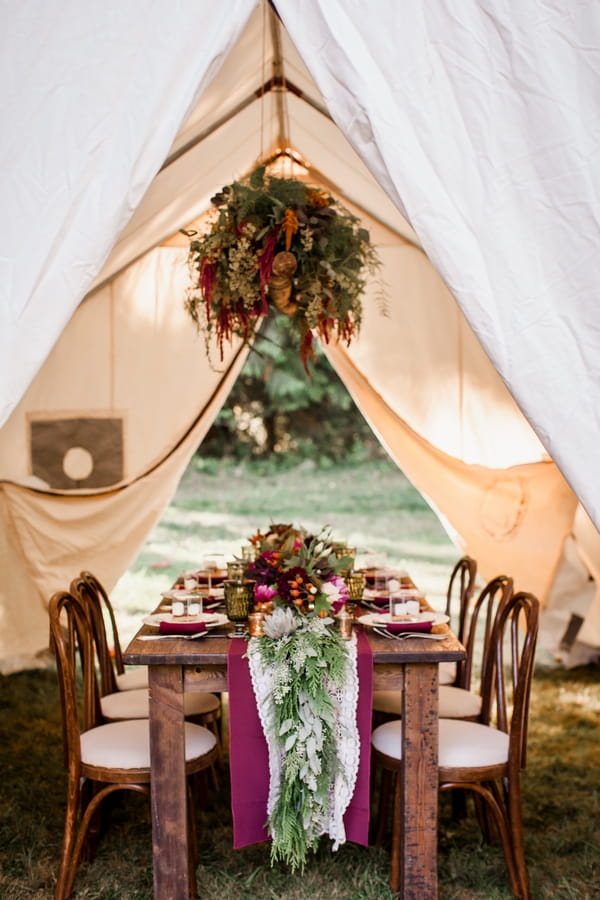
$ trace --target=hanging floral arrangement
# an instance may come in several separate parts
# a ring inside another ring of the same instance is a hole
[[[348,345],[360,329],[362,314],[361,298],[368,273],[374,274],[380,263],[367,231],[356,218],[325,192],[296,179],[270,176],[262,165],[248,179],[230,184],[213,197],[214,217],[208,233],[184,232],[191,239],[189,255],[195,283],[186,300],[186,308],[199,329],[209,337],[215,335],[222,360],[224,343],[237,335],[248,341],[259,318],[267,313],[270,304],[289,317],[298,335],[300,355],[306,369],[313,352],[314,333],[325,342],[341,339]]]

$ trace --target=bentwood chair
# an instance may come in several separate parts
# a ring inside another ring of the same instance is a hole
[[[467,619],[463,623],[463,630],[468,627],[467,637],[462,637],[466,652],[466,658],[459,666],[456,685],[440,684],[438,690],[439,718],[461,718],[478,720],[482,706],[481,687],[478,691],[470,690],[474,671],[479,671],[483,676],[483,662],[489,651],[489,645],[495,617],[502,606],[511,597],[513,590],[513,579],[504,575],[500,575],[490,580],[480,592]],[[401,691],[374,691],[373,700],[373,710],[380,722],[388,719],[401,717],[402,699]]]
[[[56,660],[62,710],[65,758],[68,775],[66,809],[62,850],[55,892],[55,900],[66,900],[71,894],[78,864],[84,846],[88,857],[94,850],[90,836],[98,833],[95,820],[101,814],[103,801],[116,791],[125,790],[150,793],[150,744],[148,719],[124,720],[103,725],[100,710],[94,642],[85,608],[77,597],[67,591],[53,594],[49,604],[50,634]],[[217,757],[217,744],[214,734],[202,726],[187,722],[185,726],[186,773],[190,777],[212,765]],[[188,821],[191,855],[190,863],[195,863],[195,833],[192,807],[193,795],[188,783]]]
[[[494,832],[501,842],[513,895],[521,900],[530,898],[523,837],[520,777],[525,764],[530,693],[538,628],[539,606],[537,598],[525,591],[512,595],[497,611],[484,663],[482,708],[479,722],[451,719],[439,719],[439,783],[441,791],[460,789],[474,795],[484,836],[488,840]],[[400,837],[399,804],[402,721],[396,720],[382,724],[372,734],[373,762],[394,780],[390,887],[398,891],[400,880]],[[380,802],[390,795],[381,790]]]
[[[117,721],[121,719],[147,718],[149,714],[148,680],[146,667],[126,671],[123,662],[115,614],[106,591],[98,579],[89,572],[85,571],[70,583],[70,592],[78,597],[86,610],[95,646],[100,676],[100,701],[101,713],[106,721]],[[184,710],[186,718],[209,728],[217,738],[219,763],[222,759],[218,721],[221,715],[221,700],[213,693],[184,693]],[[107,632],[105,615],[110,623],[114,649],[111,655]]]
[[[450,617],[450,626],[460,642],[464,644],[467,628],[469,606],[474,593],[477,570],[477,561],[465,554],[455,565],[450,576],[447,589],[445,614]],[[459,664],[453,663],[442,663],[439,668],[439,684],[458,685],[460,670]]]
[[[125,667],[122,656],[122,651],[115,614],[107,592],[103,585],[95,575],[85,570],[80,573],[80,577],[71,583],[71,591],[76,586],[78,596],[83,597],[88,603],[100,669],[102,689],[103,694],[113,693],[118,690],[128,690],[148,687],[148,667]],[[108,620],[110,635],[110,642],[106,629],[106,620]]]

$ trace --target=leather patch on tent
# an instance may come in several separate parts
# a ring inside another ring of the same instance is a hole
[[[30,450],[32,474],[46,482],[53,489],[74,489],[107,487],[123,480],[123,418],[75,417],[71,418],[30,420]]]

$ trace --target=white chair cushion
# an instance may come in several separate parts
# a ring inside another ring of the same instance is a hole
[[[506,763],[508,759],[509,735],[498,729],[478,723],[453,719],[439,719],[439,767],[482,767]]]
[[[373,700],[372,707],[374,711],[395,715],[401,718],[402,712],[402,691],[398,690],[373,691]]]
[[[481,696],[460,688],[447,685],[439,685],[439,718],[460,718],[478,716],[481,710]],[[398,690],[389,690],[387,691],[374,691],[373,696],[373,711],[375,711],[402,718],[402,692]]]
[[[147,667],[135,667],[137,668],[128,669],[122,674],[118,674],[116,678],[117,686],[119,691],[135,690],[141,688],[148,688],[148,671]]]
[[[441,685],[453,685],[456,678],[456,663],[450,662],[441,662],[438,667],[438,683]]]
[[[108,768],[131,769],[148,768],[150,764],[149,733],[149,724],[147,719],[136,719],[109,723],[95,728],[81,734],[80,741],[82,762],[91,765]],[[185,722],[185,756],[187,761],[207,753],[215,747],[216,739],[212,732],[202,726]]]
[[[393,758],[402,759],[402,724],[401,720],[395,720],[383,724],[373,730],[371,738],[373,748]]]
[[[507,734],[494,728],[477,723],[452,719],[439,719],[439,767],[478,767],[501,764],[507,762],[509,739]],[[397,720],[381,725],[372,732],[372,746],[381,753],[396,759],[402,759],[402,722]]]
[[[149,704],[148,689],[143,689],[121,691],[103,696],[100,701],[101,711],[104,718],[114,721],[124,719],[135,719],[148,718],[149,712]],[[184,693],[184,712],[185,716],[198,715],[217,712],[220,706],[219,698],[213,694],[205,693]]]
[[[439,718],[462,718],[476,716],[481,712],[482,700],[481,696],[461,688],[445,685],[440,685],[439,690]]]

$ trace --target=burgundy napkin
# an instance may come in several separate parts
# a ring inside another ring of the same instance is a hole
[[[229,750],[234,849],[238,849],[247,845],[269,839],[266,825],[269,782],[268,751],[257,710],[247,659],[242,658],[246,648],[246,641],[232,640],[228,654],[228,679],[230,724],[230,746]],[[362,631],[357,632],[359,693],[357,712],[357,721],[361,744],[359,765],[354,795],[344,816],[347,840],[368,846],[369,806],[369,788],[373,679],[372,653],[368,639]]]
[[[420,632],[431,632],[433,623],[430,619],[430,621],[421,621],[413,622],[403,621],[387,622],[380,627],[385,627],[389,632],[396,633],[403,633],[411,631]]]
[[[161,621],[159,624],[159,632],[162,634],[171,634],[175,635],[179,634],[198,633],[206,630],[206,624],[203,622],[173,622]]]
[[[389,595],[377,595],[373,596],[367,596],[367,600],[372,603],[382,607],[388,607],[390,600]]]

